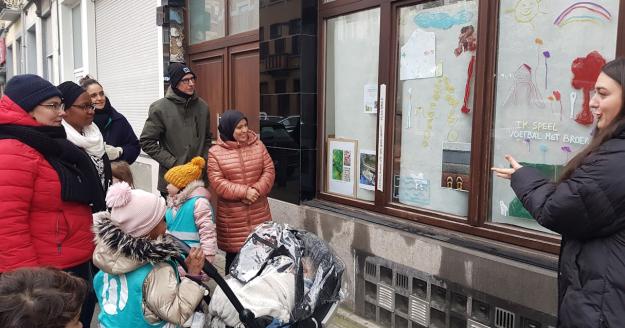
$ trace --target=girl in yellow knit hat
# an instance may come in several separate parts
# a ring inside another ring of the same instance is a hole
[[[168,184],[167,189],[168,193],[166,217],[167,229],[171,234],[186,242],[190,247],[201,247],[207,260],[212,263],[217,251],[216,231],[212,207],[209,202],[210,194],[201,178],[205,165],[205,160],[201,157],[195,157],[189,163],[173,167],[165,173],[164,178]]]

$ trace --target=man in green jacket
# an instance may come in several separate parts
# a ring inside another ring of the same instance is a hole
[[[211,145],[210,126],[210,117],[207,103],[196,95],[196,75],[183,63],[174,62],[169,65],[170,86],[167,91],[165,97],[158,100],[151,104],[148,117],[146,121],[140,137],[141,149],[159,163],[159,175],[158,188],[162,194],[166,194],[166,183],[163,177],[166,171],[174,166],[189,162],[193,157],[200,156],[206,158],[208,149]]]

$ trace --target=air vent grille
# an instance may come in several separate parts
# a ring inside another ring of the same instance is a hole
[[[428,316],[429,312],[429,306],[428,302],[419,299],[415,297],[410,297],[410,319],[415,322],[423,326],[429,326],[429,320]]]
[[[495,327],[498,328],[514,328],[515,326],[515,314],[509,311],[496,307],[495,310]]]
[[[394,291],[390,288],[386,286],[382,285],[378,285],[378,305],[381,307],[386,309],[390,311],[394,311]]]

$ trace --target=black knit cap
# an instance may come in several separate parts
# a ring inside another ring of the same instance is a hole
[[[171,62],[168,67],[169,81],[171,87],[176,88],[181,79],[187,74],[192,74],[194,78],[196,76],[186,64],[182,62]]]
[[[72,81],[66,81],[57,86],[58,90],[62,93],[63,99],[64,104],[66,109],[73,105],[77,98],[81,96],[85,91],[81,86]]]
[[[57,96],[62,98],[63,96],[59,90],[52,84],[48,81],[37,75],[31,74],[26,74],[22,75],[16,75],[7,82],[5,89],[5,95],[9,97],[14,102],[20,106],[24,111],[29,112],[35,109],[35,107],[44,101],[53,97]]]

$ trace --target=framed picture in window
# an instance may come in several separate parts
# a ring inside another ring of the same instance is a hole
[[[355,197],[357,185],[356,176],[358,156],[357,158],[358,144],[357,140],[337,138],[327,138],[327,162],[326,166],[327,182],[327,190],[328,192],[351,197]]]

